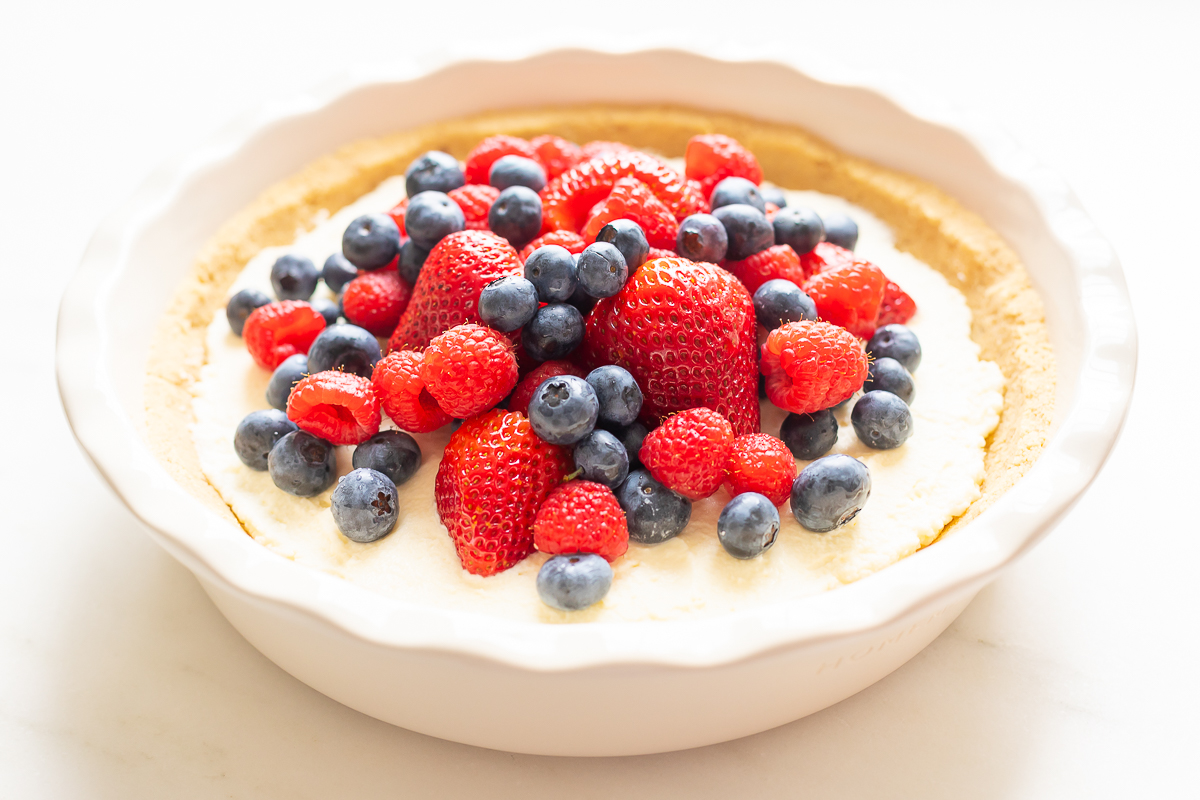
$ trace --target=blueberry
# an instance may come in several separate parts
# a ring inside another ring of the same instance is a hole
[[[617,247],[610,243],[598,241],[586,248],[580,255],[577,268],[579,284],[587,294],[597,298],[609,297],[618,293],[626,282],[629,272],[625,257]]]
[[[510,332],[519,329],[532,319],[539,306],[537,289],[531,281],[517,276],[506,276],[490,282],[481,291],[478,303],[478,314],[485,325],[501,332]]]
[[[369,379],[376,364],[382,356],[378,341],[372,334],[360,327],[350,324],[335,324],[324,329],[311,344],[308,354],[308,367],[311,374],[331,370],[336,370],[350,373]]]
[[[870,494],[871,480],[868,468],[860,461],[844,454],[835,454],[818,459],[803,469],[793,483],[790,497],[793,514],[799,523],[808,530],[820,533],[831,531],[851,521],[865,504]]]
[[[442,191],[428,191],[412,196],[405,216],[406,230],[412,244],[428,252],[447,235],[464,230],[465,226],[465,217],[460,207]]]
[[[728,553],[738,559],[750,559],[760,555],[775,543],[780,527],[780,518],[777,508],[766,496],[753,492],[745,492],[734,497],[724,508],[718,517],[717,528],[719,541]]]
[[[389,264],[399,251],[400,239],[399,227],[388,214],[365,214],[352,221],[343,234],[342,243],[343,256],[355,267],[365,270],[376,270]]]
[[[839,426],[832,409],[824,409],[810,414],[790,413],[785,419],[781,426],[779,437],[798,460],[812,460],[820,457],[827,453],[837,442]]]
[[[724,226],[728,240],[726,260],[741,260],[770,247],[774,244],[774,229],[762,211],[749,205],[741,204],[732,204],[715,209],[713,214]]]
[[[233,295],[227,303],[226,312],[227,319],[231,329],[237,336],[241,336],[243,331],[245,322],[249,315],[256,309],[272,302],[271,298],[261,291],[254,289],[243,289]]]
[[[268,469],[268,456],[275,445],[286,435],[299,429],[282,411],[275,409],[268,409],[251,412],[236,427],[234,439],[234,448],[240,460],[247,466],[259,472]]]
[[[762,284],[753,294],[753,302],[758,323],[770,331],[786,323],[804,320],[817,320],[816,306],[812,299],[793,282],[785,279],[772,279]]]
[[[420,466],[422,455],[418,444],[412,436],[402,431],[394,430],[385,430],[377,433],[364,442],[356,446],[352,458],[352,464],[357,469],[372,469],[385,475],[397,486],[402,485],[414,475]]]
[[[570,445],[577,443],[593,431],[598,416],[599,404],[593,389],[584,379],[569,375],[564,375],[548,379],[535,390],[528,407],[528,417],[535,433],[550,444]]]
[[[275,261],[270,272],[270,281],[276,296],[280,300],[308,300],[315,291],[319,275],[314,263],[308,258],[292,254],[285,254]]]
[[[592,387],[598,399],[599,405],[599,421],[623,426],[632,424],[637,418],[643,403],[643,393],[633,376],[625,369],[616,365],[607,365],[595,369],[587,375],[586,380]]]
[[[398,272],[401,278],[411,286],[415,286],[420,271],[428,255],[429,251],[416,244],[410,239],[406,239],[401,247],[398,268]]]
[[[395,485],[387,475],[370,468],[357,468],[339,479],[331,497],[331,508],[333,517],[338,528],[346,538],[359,543],[375,542],[393,531],[399,514],[398,497]]]
[[[752,206],[765,214],[765,201],[761,194],[757,185],[747,179],[739,177],[730,177],[722,180],[715,186],[710,198],[710,207],[715,210],[720,207],[736,204],[743,204]]]
[[[535,191],[524,186],[512,186],[502,191],[489,210],[488,224],[491,231],[508,240],[513,247],[520,249],[538,234],[542,225],[542,208],[541,199]]]
[[[626,449],[630,469],[636,469],[640,464],[639,453],[645,438],[649,432],[648,427],[639,421],[626,426],[622,426],[606,422],[599,422],[605,429],[614,434]]]
[[[808,253],[823,240],[825,233],[822,220],[818,214],[810,209],[793,207],[778,211],[773,219],[774,237],[775,244],[787,244],[799,255]]]
[[[690,519],[692,505],[691,501],[660,484],[646,470],[638,470],[631,473],[615,494],[619,504],[625,512],[630,540],[645,544],[656,544],[669,540],[684,530]]]
[[[899,362],[910,372],[915,372],[921,361],[922,351],[918,338],[909,327],[898,324],[889,324],[877,329],[866,345],[866,353],[874,359],[891,358]]]
[[[573,451],[575,467],[581,472],[579,478],[603,484],[614,490],[620,486],[629,474],[629,459],[627,451],[621,441],[607,430],[595,429],[576,444]]]
[[[597,299],[587,294],[582,287],[577,284],[576,289],[568,301],[568,303],[577,309],[585,317],[597,303]]]
[[[523,186],[535,192],[539,192],[546,186],[547,178],[544,168],[537,162],[531,159],[515,155],[507,155],[500,158],[493,163],[489,171],[489,182],[491,186],[503,190],[513,186]]]
[[[870,363],[868,376],[862,387],[864,392],[879,391],[889,392],[896,395],[910,406],[915,395],[915,386],[911,374],[897,360],[890,358],[880,358]]]
[[[407,196],[413,199],[417,194],[427,191],[446,193],[465,184],[465,177],[458,160],[448,153],[437,151],[428,151],[413,161],[405,171]]]
[[[522,344],[527,354],[535,360],[542,361],[561,359],[576,349],[583,340],[584,332],[583,318],[578,309],[571,305],[563,303],[553,303],[540,308],[522,331]]]
[[[889,391],[869,391],[856,402],[851,412],[851,422],[861,442],[869,447],[884,450],[899,447],[911,436],[913,429],[913,419],[908,405],[898,396]]]
[[[274,371],[267,386],[265,395],[268,405],[281,411],[286,411],[287,402],[296,383],[308,375],[308,357],[303,354],[295,354],[284,360]]]
[[[595,554],[578,553],[569,555],[558,555],[547,560],[539,571],[536,582],[539,597],[547,605],[563,611],[577,611],[588,607],[602,600],[611,588],[613,573],[610,565],[603,557]]]
[[[346,285],[357,276],[358,272],[357,268],[347,260],[342,253],[337,252],[330,255],[325,261],[320,275],[328,288],[335,294],[340,294]]]
[[[618,219],[606,224],[597,235],[596,241],[612,244],[621,252],[629,271],[634,271],[644,263],[649,254],[649,245],[645,232],[639,224],[631,220],[625,219]]]
[[[788,206],[786,195],[782,188],[770,185],[759,185],[759,191],[765,202],[775,204],[777,208],[782,209]]]
[[[309,497],[319,494],[333,484],[336,477],[336,458],[334,445],[305,431],[297,430],[283,436],[271,450],[268,459],[268,468],[273,482],[281,490],[300,497]]]
[[[823,217],[825,240],[831,243],[851,251],[855,249],[859,234],[858,226],[850,217],[842,214],[833,214]]]
[[[533,285],[536,291],[537,298],[546,303],[565,302],[571,298],[577,287],[577,268],[575,260],[566,248],[556,245],[547,245],[538,248],[527,258],[524,268],[525,279]]]
[[[342,309],[339,303],[330,300],[326,298],[316,298],[309,301],[315,311],[321,314],[325,321],[327,327],[336,324],[338,319],[342,313]]]
[[[680,225],[676,245],[676,252],[683,257],[699,262],[719,263],[725,259],[728,247],[728,237],[725,226],[717,217],[710,214],[703,213],[687,216]]]

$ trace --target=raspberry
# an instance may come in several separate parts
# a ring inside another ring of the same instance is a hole
[[[853,263],[854,257],[852,252],[830,242],[821,242],[816,245],[814,249],[800,256],[800,260],[806,277],[810,278],[820,273],[833,270]]]
[[[827,322],[817,321],[798,321],[788,323],[770,332],[762,348],[761,370],[766,377],[766,393],[771,402],[781,408],[794,413],[810,414],[833,406],[848,398],[861,387],[868,374],[868,360],[858,340],[846,330]]]
[[[918,310],[914,300],[894,282],[888,279],[885,289],[884,294],[876,320],[876,328],[891,324],[906,324]]]
[[[703,198],[708,198],[718,183],[727,177],[741,177],[760,185],[763,179],[763,174],[755,156],[733,138],[719,134],[705,134],[695,136],[688,142],[685,153],[686,176],[699,182]]]
[[[638,456],[654,479],[676,492],[692,500],[703,499],[715,493],[722,483],[726,466],[733,448],[734,430],[726,418],[709,408],[694,408],[668,417],[660,426],[646,436]]]
[[[659,258],[679,258],[679,255],[672,249],[650,247],[646,261]]]
[[[395,328],[411,296],[410,286],[394,271],[385,269],[374,272],[367,272],[354,279],[346,286],[343,296],[344,315],[349,322],[365,329],[376,336],[389,336]]]
[[[468,184],[452,190],[447,194],[462,210],[465,218],[466,230],[488,230],[488,215],[492,205],[500,194],[500,190],[489,185],[481,184]]]
[[[851,265],[820,273],[809,279],[802,288],[812,299],[816,305],[819,318],[844,328],[860,338],[868,338],[874,333],[877,318],[886,287],[887,278],[877,266],[865,261],[854,261]]]
[[[354,374],[329,370],[311,375],[298,382],[292,391],[287,406],[287,417],[302,429],[336,445],[354,445],[366,440],[378,432],[381,421],[379,403],[370,381]]]
[[[607,198],[595,207],[585,225],[582,234],[585,241],[593,242],[603,227],[615,219],[628,219],[640,224],[651,247],[669,248],[674,247],[678,234],[679,226],[671,212],[662,202],[658,200],[645,184],[635,178],[621,178],[615,182]]]
[[[552,360],[541,363],[522,378],[513,391],[508,404],[508,409],[528,415],[528,406],[534,392],[545,380],[564,375],[571,375],[582,378],[586,375],[585,371],[576,365],[568,361],[558,360]]]
[[[569,169],[582,159],[582,149],[574,143],[557,136],[549,135],[543,135],[534,138],[530,142],[536,153],[537,159],[546,170],[548,180],[551,180]]]
[[[424,352],[420,375],[427,389],[444,411],[454,417],[465,419],[492,408],[512,391],[518,380],[518,366],[511,342],[496,331],[477,324],[464,324],[457,326],[434,338]]]
[[[503,156],[514,155],[536,160],[537,154],[531,143],[522,138],[501,134],[484,138],[468,155],[465,162],[464,175],[467,184],[489,184],[489,172],[494,162]]]
[[[398,226],[402,240],[406,236],[405,221],[409,198],[405,197],[394,207],[387,213]]]
[[[585,143],[580,149],[580,154],[579,163],[586,161],[610,155],[628,152],[634,150],[630,146],[620,142],[598,140]]]
[[[573,231],[560,230],[547,233],[532,241],[521,250],[519,257],[522,265],[535,250],[546,245],[558,245],[563,247],[573,254],[581,253],[588,245],[583,237]]]
[[[376,364],[371,381],[384,411],[398,427],[413,433],[425,433],[433,431],[451,422],[452,417],[443,410],[426,388],[420,374],[423,358],[421,353],[414,351],[393,351]]]
[[[282,301],[268,304],[255,309],[247,318],[243,330],[243,339],[253,359],[258,366],[272,371],[291,355],[306,354],[313,341],[326,325],[324,317],[306,301]]]
[[[552,490],[537,512],[533,525],[534,545],[539,552],[554,555],[590,553],[600,555],[610,562],[627,552],[629,537],[625,515],[612,491],[604,485],[584,480],[572,480]]]
[[[797,474],[796,460],[788,448],[780,439],[765,433],[753,433],[736,437],[726,470],[725,486],[733,496],[746,492],[756,492],[764,495],[777,507],[788,500],[793,482]]]
[[[773,279],[785,279],[802,286],[805,281],[805,273],[802,267],[800,258],[790,245],[775,245],[741,260],[725,262],[724,267],[740,280],[752,295],[763,283]]]

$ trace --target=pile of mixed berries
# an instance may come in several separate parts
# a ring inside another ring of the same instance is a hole
[[[839,436],[833,409],[862,391],[849,416],[861,442],[876,449],[899,448],[912,433],[913,373],[922,357],[919,342],[905,325],[916,304],[874,264],[854,257],[858,228],[852,220],[788,206],[782,191],[766,185],[754,155],[730,137],[708,133],[689,141],[682,175],[660,158],[611,141],[576,145],[557,137],[489,136],[461,162],[437,150],[415,159],[405,174],[407,198],[389,212],[356,218],[320,271],[306,258],[285,254],[270,271],[276,301],[255,289],[236,293],[226,315],[259,367],[273,372],[265,397],[271,409],[250,413],[237,428],[234,446],[245,465],[268,472],[278,488],[303,498],[321,493],[336,481],[334,445],[354,445],[353,471],[336,482],[331,509],[339,530],[352,542],[372,542],[392,532],[401,511],[396,487],[416,473],[422,455],[413,434],[456,423],[435,478],[435,504],[466,571],[484,576],[507,570],[537,550],[549,555],[536,580],[541,599],[557,609],[578,610],[603,599],[612,582],[611,564],[634,542],[653,545],[675,537],[688,524],[692,503],[725,488],[732,497],[720,514],[716,535],[733,558],[755,558],[775,543],[784,501],[804,529],[827,533],[849,522],[866,503],[871,483],[867,466],[848,455],[827,455]],[[789,413],[777,437],[760,431],[760,393]],[[340,302],[310,300],[321,278]],[[383,412],[402,430],[379,430]],[[811,462],[797,475],[797,459]]]

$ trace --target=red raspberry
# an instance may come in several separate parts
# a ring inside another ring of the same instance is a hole
[[[363,328],[377,336],[389,336],[394,330],[411,296],[411,288],[396,272],[385,269],[373,272],[364,273],[347,284],[343,296],[343,308],[346,319],[351,323]]]
[[[469,230],[488,230],[488,215],[491,207],[499,195],[500,190],[489,185],[479,184],[468,184],[448,192],[448,196],[462,209],[466,223],[465,227]]]
[[[804,286],[805,274],[799,258],[791,245],[776,245],[754,254],[743,260],[725,262],[724,267],[740,280],[752,295],[763,283],[773,279],[784,279],[794,282],[798,286]]]
[[[821,242],[811,251],[800,256],[800,260],[806,277],[810,278],[817,274],[853,264],[854,256],[852,252],[841,247],[828,242]]]
[[[582,378],[586,376],[586,372],[571,362],[563,360],[553,360],[541,363],[522,378],[512,393],[508,405],[508,410],[528,415],[528,405],[535,391],[541,383],[551,378],[563,375],[570,375]]]
[[[400,235],[403,240],[406,235],[405,221],[409,198],[405,197],[395,206],[388,213],[395,222],[399,228]]]
[[[678,258],[680,257],[677,252],[673,249],[650,247],[647,257],[647,261],[660,258]]]
[[[756,492],[764,495],[778,507],[788,500],[797,469],[795,458],[787,447],[780,439],[765,433],[753,433],[737,437],[734,441],[732,453],[726,469],[725,485],[732,496],[747,492]]]
[[[633,149],[629,145],[619,142],[596,140],[585,143],[581,148],[579,162],[587,161],[595,158],[632,151]]]
[[[526,140],[518,137],[500,134],[484,138],[468,155],[465,163],[464,174],[467,184],[489,184],[489,171],[496,160],[507,155],[515,155],[536,160],[537,154],[532,144]]]
[[[719,134],[705,134],[695,136],[688,142],[685,153],[686,176],[699,182],[703,197],[708,198],[717,184],[727,177],[741,177],[760,185],[763,179],[763,174],[755,156],[733,138]]]
[[[427,389],[441,408],[453,417],[465,419],[492,408],[511,392],[518,380],[518,366],[511,342],[499,333],[487,327],[470,323],[457,326],[434,338],[424,352],[420,375]]]
[[[887,281],[886,277],[878,267],[866,261],[855,261],[851,265],[818,274],[809,279],[802,288],[813,300],[817,308],[819,318],[840,326],[861,338],[869,338],[874,332],[881,303],[883,299]]]
[[[287,403],[287,417],[302,429],[337,445],[354,445],[366,440],[378,432],[381,421],[379,403],[370,381],[350,373],[329,370],[305,377],[295,385]]]
[[[581,253],[588,245],[583,237],[573,231],[560,230],[547,233],[532,241],[521,250],[519,257],[522,265],[537,248],[547,245],[558,245],[563,247],[573,254]]]
[[[915,301],[894,282],[888,279],[876,322],[876,328],[889,324],[905,324],[915,315],[917,308]]]
[[[496,409],[468,420],[451,436],[442,456],[435,481],[435,499],[440,519],[450,534],[463,567],[472,574],[490,576],[516,565],[533,551],[533,520],[546,497],[574,467],[569,449],[543,442],[534,432],[528,420],[521,414]]]
[[[669,209],[657,199],[645,184],[635,178],[623,178],[615,182],[607,198],[594,208],[582,231],[583,238],[588,242],[594,242],[601,229],[610,222],[617,219],[629,219],[639,224],[645,233],[651,247],[670,248],[675,246],[679,227],[677,222]]]
[[[552,490],[538,511],[533,524],[534,544],[538,551],[551,555],[582,553],[592,553],[600,555],[610,562],[627,552],[629,535],[625,515],[611,490],[602,484],[581,480],[572,480]]]
[[[732,451],[735,435],[732,426],[722,415],[707,408],[694,408],[668,417],[662,424],[647,435],[639,452],[639,458],[654,478],[667,487],[693,500],[703,499],[715,493],[722,483],[725,469]]]
[[[385,413],[399,427],[412,433],[427,433],[438,429],[451,422],[452,417],[443,410],[426,388],[420,374],[423,358],[422,353],[407,350],[391,352],[376,364],[372,376],[372,384]]]
[[[243,332],[243,339],[253,359],[258,366],[272,371],[287,358],[296,354],[306,354],[312,342],[325,327],[325,318],[307,302],[287,300],[268,304],[253,311],[246,320]]]
[[[554,179],[580,161],[582,157],[582,149],[574,143],[557,136],[549,135],[543,135],[534,138],[530,142],[536,153],[537,159],[546,170],[548,180]]]
[[[868,371],[868,360],[858,340],[846,330],[825,321],[798,321],[786,324],[770,332],[762,348],[761,370],[766,377],[766,393],[771,402],[781,408],[794,413],[812,413],[835,405],[848,398],[863,385]]]

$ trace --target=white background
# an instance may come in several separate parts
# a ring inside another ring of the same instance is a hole
[[[1184,456],[1197,442],[1196,329],[1200,160],[1198,16],[1195,3],[887,2],[562,3],[554,5],[380,2],[25,3],[0,10],[0,272],[9,297],[0,311],[0,468],[6,500],[0,521],[0,796],[17,798],[666,797],[980,798],[1171,797],[1194,793],[1199,723],[1200,524],[1195,517],[1196,471]],[[896,76],[994,118],[1068,178],[1125,263],[1140,325],[1141,361],[1137,394],[1121,444],[1090,493],[1045,544],[983,592],[946,634],[905,667],[876,686],[815,716],[748,739],[695,751],[642,758],[579,760],[518,756],[449,744],[391,727],[341,707],[287,676],[245,643],[214,609],[189,574],[153,545],[80,457],[59,408],[52,372],[56,302],[95,226],[158,162],[195,144],[236,113],[315,84],[353,64],[419,60],[447,45],[498,53],[510,42],[601,43],[625,47],[674,41],[701,47],[721,36],[748,52],[790,50]]]

